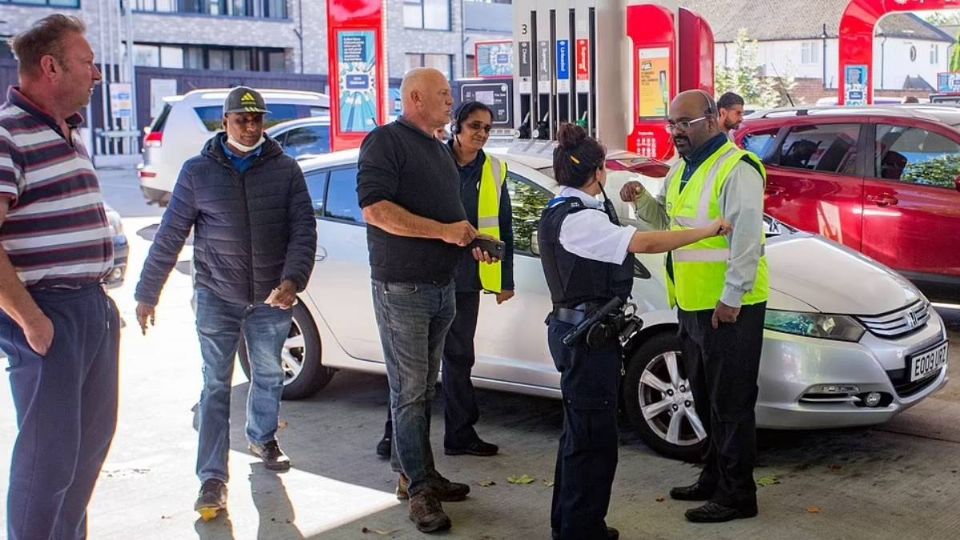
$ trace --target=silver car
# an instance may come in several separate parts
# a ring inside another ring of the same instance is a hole
[[[767,253],[771,270],[771,287],[759,381],[758,426],[763,428],[804,429],[879,424],[920,401],[946,384],[947,335],[942,320],[919,291],[896,273],[838,244],[792,229],[769,218]],[[371,297],[365,224],[356,198],[357,150],[334,153],[301,162],[313,199],[319,237],[315,269],[294,313],[295,322],[283,354],[287,378],[284,395],[287,400],[306,397],[325,387],[338,369],[385,373]],[[536,232],[540,213],[557,188],[548,168],[534,169],[546,161],[500,153],[510,169],[507,180],[514,216],[516,298],[498,307],[492,295],[483,295],[476,338],[477,359],[472,373],[477,387],[559,398],[559,376],[549,355],[543,319],[552,306],[536,250]],[[696,459],[707,435],[695,410],[680,358],[676,314],[668,305],[663,276],[663,256],[638,256],[633,295],[644,328],[625,345],[626,372],[623,382],[623,411],[648,445],[661,454],[680,459]],[[651,191],[657,179],[644,178]],[[249,370],[241,347],[241,366]],[[632,175],[627,170],[610,176]]]

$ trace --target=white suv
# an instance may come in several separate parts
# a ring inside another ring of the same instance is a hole
[[[143,163],[137,168],[141,189],[148,203],[167,204],[183,163],[188,159],[199,154],[205,142],[222,128],[222,105],[230,89],[193,90],[184,95],[166,98],[164,108],[148,129],[143,142]],[[260,90],[270,112],[265,118],[265,127],[295,119],[329,115],[329,99],[327,95],[313,92],[285,90]]]

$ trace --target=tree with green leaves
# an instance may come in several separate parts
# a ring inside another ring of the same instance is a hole
[[[794,84],[793,77],[788,74],[778,75],[776,79],[765,73],[758,59],[758,44],[756,40],[751,40],[748,35],[746,29],[740,28],[733,46],[733,62],[728,66],[721,66],[717,68],[716,77],[716,91],[718,95],[730,91],[741,95],[749,106],[764,108],[770,108],[783,105],[786,100],[781,94],[781,90],[788,93]]]

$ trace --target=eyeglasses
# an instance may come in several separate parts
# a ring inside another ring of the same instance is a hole
[[[690,127],[702,121],[706,120],[709,116],[703,116],[689,120],[684,120],[675,122],[669,119],[665,128],[669,132],[673,132],[678,130],[682,131],[686,131],[690,129]]]

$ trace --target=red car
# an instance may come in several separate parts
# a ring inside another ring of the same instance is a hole
[[[904,274],[933,299],[960,302],[960,107],[928,106],[884,106],[853,108],[784,109],[755,114],[746,119],[736,134],[737,144],[757,154],[767,166],[768,178],[766,189],[766,212],[786,224],[821,235],[848,246]]]

